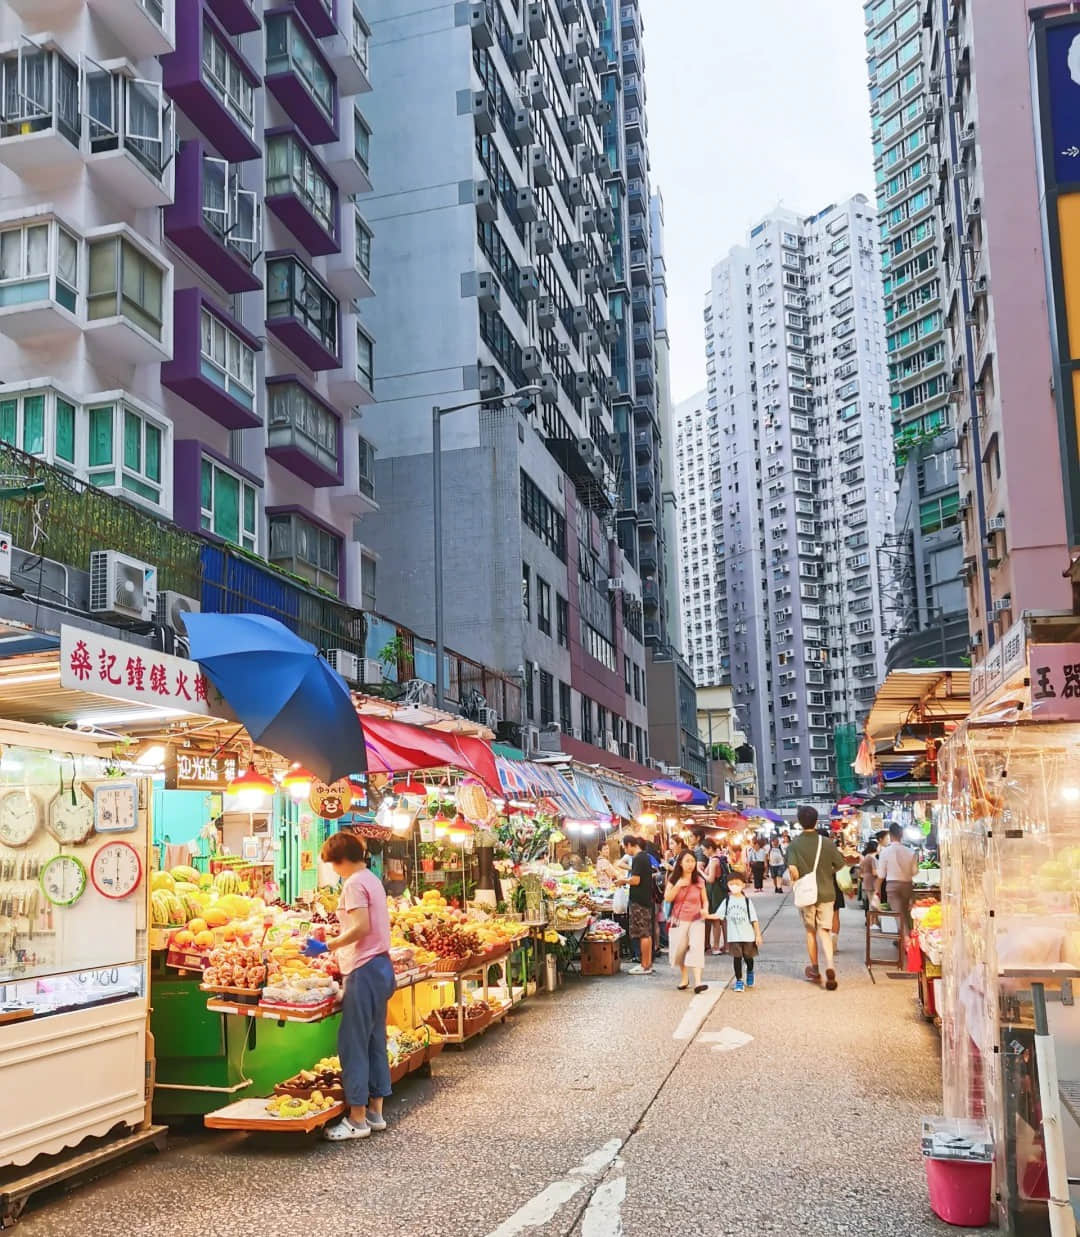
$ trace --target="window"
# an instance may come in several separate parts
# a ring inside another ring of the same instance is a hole
[[[121,316],[158,341],[163,338],[163,310],[165,273],[159,265],[123,237],[113,236],[89,242],[89,273],[87,314],[90,321]]]
[[[593,739],[592,712],[592,702],[588,697],[583,694],[580,699],[581,737],[584,742],[592,744]]]
[[[282,565],[316,586],[334,594],[340,593],[340,563],[341,537],[296,513],[271,514],[268,521],[269,537],[269,561]]]
[[[76,312],[78,297],[78,261],[79,243],[75,236],[56,223],[45,222],[7,228],[0,232],[0,307],[21,304],[51,298],[70,312]],[[50,246],[55,246],[55,253],[50,256]]]
[[[18,50],[5,56],[0,64],[0,137],[5,138],[54,128],[77,148],[81,137],[80,104],[80,73],[75,64],[58,52],[39,49],[32,41],[24,36]]]
[[[633,694],[636,701],[641,701],[642,676],[636,663],[632,666],[633,676]]]
[[[88,480],[103,488],[118,490],[162,508],[166,508],[165,475],[165,450],[168,432],[165,427],[123,401],[90,405],[88,412]]]
[[[534,674],[533,663],[527,660],[525,664],[525,681],[524,685],[525,707],[526,718],[533,719],[534,715]]]
[[[211,23],[204,18],[202,29],[202,63],[203,79],[244,131],[251,137],[254,133],[254,90],[239,60],[225,38],[221,37]]]
[[[287,133],[269,137],[266,144],[266,196],[293,194],[301,200],[329,237],[336,238],[337,228],[336,210],[337,200],[336,187],[322,171],[313,154],[295,134]]]
[[[370,277],[372,233],[363,220],[359,211],[355,211],[355,230],[356,234],[355,249],[355,265],[366,278]]]
[[[549,584],[538,575],[536,579],[537,601],[537,626],[541,632],[550,636],[551,632],[551,589]]]
[[[570,686],[560,681],[559,686],[559,721],[562,732],[568,734],[572,731],[573,726],[572,717],[572,695]]]
[[[200,372],[247,408],[253,409],[255,402],[255,355],[253,350],[234,332],[204,306],[201,310],[201,341]]]
[[[624,687],[628,693],[631,689],[631,663],[629,658],[624,656]]]
[[[253,553],[257,550],[257,500],[256,487],[212,458],[203,455],[201,463],[201,529]]]
[[[315,103],[332,124],[335,114],[335,81],[313,42],[297,21],[293,20],[287,12],[269,15],[266,20],[266,76],[292,71],[302,80]]]
[[[221,159],[203,154],[202,162],[202,211],[204,220],[223,245],[237,253],[250,266],[258,255],[261,233],[260,208],[255,191],[241,189],[239,168]]]
[[[552,675],[546,671],[541,670],[539,676],[540,714],[540,724],[545,725],[555,722],[554,711],[554,681]]]
[[[297,382],[269,381],[267,385],[269,446],[296,446],[332,473],[340,472],[340,420],[332,411]]]
[[[522,469],[520,474],[521,480],[521,519],[526,528],[530,528],[561,562],[566,562],[566,521],[545,497],[531,477]]]
[[[371,129],[367,124],[359,108],[354,108],[354,158],[366,174],[369,170],[370,162],[370,149]]]
[[[267,262],[267,319],[296,318],[309,333],[335,355],[338,350],[338,302],[317,277],[294,257],[278,257]]]
[[[557,639],[560,646],[569,647],[569,608],[567,599],[556,593],[556,609]]]
[[[357,323],[356,328],[356,375],[361,385],[369,391],[373,391],[373,360],[374,346],[372,341],[363,329]]]
[[[531,601],[530,570],[528,566],[524,564],[522,566],[522,611],[524,620],[527,622],[531,621]]]

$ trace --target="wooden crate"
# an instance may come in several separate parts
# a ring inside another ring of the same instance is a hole
[[[586,941],[582,943],[580,959],[582,976],[605,976],[617,974],[620,969],[619,942],[606,940],[598,941]]]

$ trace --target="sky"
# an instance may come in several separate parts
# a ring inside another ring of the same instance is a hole
[[[641,0],[652,184],[664,194],[673,394],[676,403],[705,388],[703,309],[711,266],[744,239],[749,226],[778,205],[809,214],[860,191],[874,198],[862,7],[859,0]]]

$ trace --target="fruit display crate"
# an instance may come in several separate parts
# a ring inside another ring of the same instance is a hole
[[[470,1027],[463,1019],[459,1019],[459,1025],[463,1028],[460,1033],[449,1032],[443,1038],[444,1043],[460,1046],[486,1031],[490,1026],[503,1021],[506,1015],[513,1008],[512,1001],[499,1002],[496,1008],[489,1014],[482,1018],[474,1020],[474,1025]]]
[[[280,1022],[315,1023],[332,1016],[340,1010],[340,1001],[336,999],[311,1008],[275,1006],[263,1004],[245,1005],[235,1002],[210,999],[207,1003],[207,1010],[228,1015],[257,1018]]]
[[[207,1128],[236,1131],[286,1133],[310,1133],[342,1115],[346,1109],[343,1102],[336,1103],[320,1112],[306,1114],[302,1117],[294,1119],[275,1118],[266,1111],[267,1100],[263,1097],[241,1100],[205,1115],[204,1123]]]

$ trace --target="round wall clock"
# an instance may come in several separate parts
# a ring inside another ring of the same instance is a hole
[[[117,840],[108,842],[96,851],[91,862],[90,874],[95,889],[106,898],[118,900],[128,897],[139,885],[143,872],[142,862],[137,850],[129,843]]]
[[[14,789],[0,796],[0,843],[9,847],[23,847],[37,834],[40,823],[39,803],[24,789]]]
[[[70,907],[79,901],[87,887],[88,877],[86,867],[76,856],[61,853],[46,862],[41,871],[40,884],[46,898],[53,904],[60,907]]]
[[[74,804],[70,791],[61,791],[50,802],[47,809],[45,823],[46,829],[61,846],[80,846],[88,839],[94,828],[94,809],[92,801],[80,792],[76,794]]]

